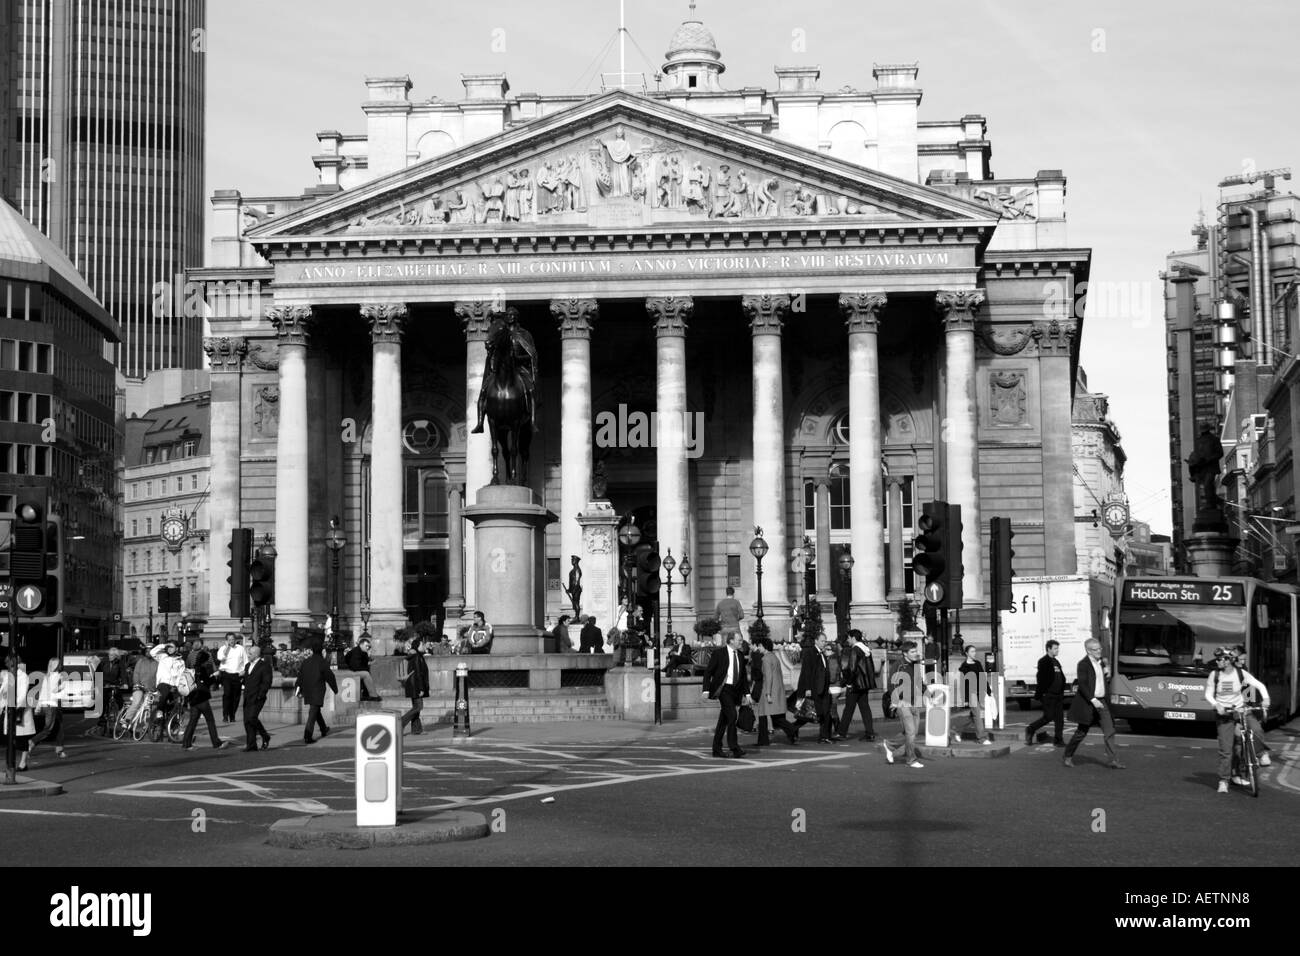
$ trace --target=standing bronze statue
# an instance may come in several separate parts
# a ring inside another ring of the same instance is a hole
[[[1192,454],[1186,460],[1189,476],[1197,488],[1198,506],[1197,514],[1193,527],[1193,531],[1226,531],[1226,521],[1218,491],[1218,482],[1223,452],[1221,442],[1209,428],[1202,430],[1196,439]]]
[[[566,595],[570,600],[575,618],[581,615],[580,600],[583,589],[581,583],[583,574],[580,565],[580,557],[574,554],[571,558],[572,565],[568,578],[568,586],[563,588]]]
[[[505,473],[505,484],[526,485],[529,451],[535,426],[538,355],[532,335],[518,323],[518,310],[511,307],[493,318],[487,334],[485,363],[478,403],[478,422],[472,433],[482,434],[486,420],[491,438],[492,484],[499,484],[498,453]]]

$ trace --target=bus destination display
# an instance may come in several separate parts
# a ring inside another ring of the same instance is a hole
[[[1224,606],[1244,606],[1244,587],[1239,583],[1208,580],[1196,581],[1162,580],[1125,581],[1122,600],[1127,603],[1206,604]]]

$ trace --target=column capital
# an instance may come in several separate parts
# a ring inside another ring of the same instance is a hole
[[[936,294],[936,303],[943,316],[945,331],[974,331],[975,313],[985,301],[985,294],[983,290],[973,289],[951,292],[940,292]]]
[[[791,303],[790,296],[785,294],[742,295],[741,304],[742,309],[749,320],[752,335],[781,335],[783,319],[789,314]]]
[[[282,346],[306,346],[309,341],[313,319],[313,310],[308,305],[290,305],[271,308],[267,314],[269,319],[277,331]]]
[[[238,370],[249,350],[249,343],[245,337],[204,337],[203,349],[209,358],[212,372],[229,372]]]
[[[1030,334],[1038,346],[1040,355],[1049,356],[1068,356],[1072,354],[1073,343],[1078,331],[1076,322],[1064,322],[1054,319],[1048,322],[1036,322]]]
[[[861,332],[877,333],[879,322],[879,314],[887,304],[887,295],[882,292],[853,292],[840,294],[838,301],[839,307],[846,320],[846,324],[850,333]]]
[[[400,344],[404,325],[409,313],[406,305],[402,303],[381,303],[377,304],[363,304],[360,309],[361,314],[370,324],[372,343],[391,343]]]
[[[598,301],[593,298],[553,298],[550,303],[551,314],[558,322],[562,339],[589,339],[598,313]]]
[[[485,341],[493,315],[502,310],[495,307],[491,299],[457,300],[453,306],[454,313],[461,322],[468,341]]]
[[[647,312],[653,320],[656,333],[658,337],[686,337],[687,321],[693,313],[693,298],[689,296],[680,296],[670,295],[649,297],[645,300]]]

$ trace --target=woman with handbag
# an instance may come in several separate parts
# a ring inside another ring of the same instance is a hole
[[[48,661],[47,672],[40,686],[38,706],[44,718],[44,729],[30,740],[27,751],[28,759],[34,754],[36,746],[53,734],[55,738],[56,756],[65,759],[67,755],[64,746],[64,728],[58,700],[65,678],[61,668],[61,663],[59,657],[53,657]]]
[[[28,742],[36,734],[32,709],[28,704],[28,676],[23,662],[11,654],[6,657],[4,670],[0,674],[0,733],[4,734],[6,740],[9,727],[8,722],[12,716],[8,705],[11,693],[15,701],[15,735],[17,759],[17,770],[24,771],[28,769]],[[16,666],[16,680],[12,672]]]
[[[424,658],[421,638],[417,635],[410,641],[407,658],[408,664],[408,673],[404,682],[404,688],[412,709],[415,713],[411,722],[411,734],[423,734],[423,728],[420,716],[423,706],[423,699],[428,697],[430,686],[428,666]]]

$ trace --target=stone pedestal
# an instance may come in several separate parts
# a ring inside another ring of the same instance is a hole
[[[1194,574],[1199,577],[1214,577],[1230,575],[1234,564],[1236,551],[1239,540],[1228,535],[1210,532],[1194,532],[1186,542],[1185,547]]]
[[[536,502],[530,488],[511,485],[487,485],[478,489],[475,504],[464,509],[462,515],[474,525],[475,604],[493,627],[492,655],[539,654],[545,647],[541,623],[543,615],[540,586],[544,557],[543,529],[557,520],[556,515]]]
[[[618,610],[618,585],[619,561],[616,530],[618,518],[609,500],[591,501],[576,517],[582,530],[581,541],[581,565],[583,572],[583,590],[580,603],[582,614],[595,617],[597,626],[607,633],[615,621]]]

